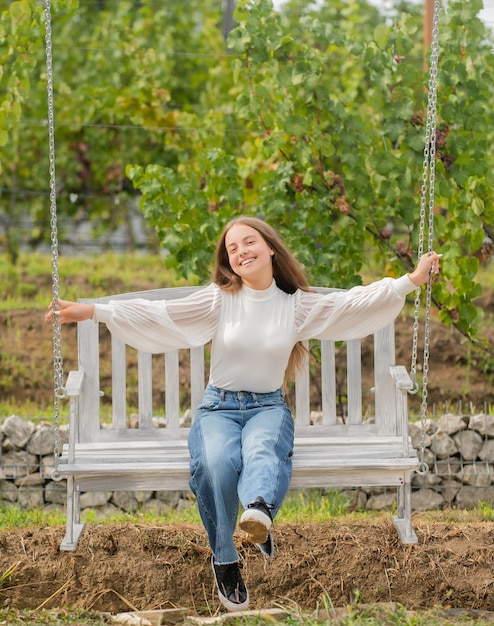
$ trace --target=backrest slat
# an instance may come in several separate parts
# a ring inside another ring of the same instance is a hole
[[[390,372],[390,367],[395,365],[395,351],[394,324],[391,324],[386,327],[376,332],[374,338],[374,370],[376,395],[375,400],[375,406],[376,422],[379,428],[379,433],[387,435],[395,435],[399,434],[399,426],[396,422],[395,391],[395,387]]]
[[[116,429],[126,429],[127,408],[126,397],[126,378],[126,347],[123,342],[112,335],[111,341],[112,359],[112,427]]]
[[[165,396],[165,412],[167,424],[167,428],[172,429],[179,429],[179,423],[180,404],[179,395],[179,354],[178,349],[165,353],[165,383],[166,387]]]
[[[139,427],[145,429],[150,429],[152,426],[153,403],[152,384],[153,380],[152,371],[152,355],[138,350],[138,396],[139,418]]]
[[[297,368],[295,379],[295,391],[296,395],[295,400],[295,417],[297,426],[308,426],[310,423],[310,380],[309,369],[308,364],[301,368]],[[305,347],[308,348],[308,342],[304,342]]]
[[[347,395],[348,409],[347,424],[360,424],[362,421],[362,386],[361,363],[361,344],[359,339],[347,341]]]
[[[97,440],[100,429],[100,395],[99,340],[99,327],[90,320],[78,323],[78,343],[79,369],[84,371],[83,388],[79,404],[79,431],[76,435],[76,441],[92,442]]]
[[[321,384],[322,416],[324,425],[335,425],[337,421],[336,404],[336,388],[335,383],[336,375],[335,352],[335,346],[333,341],[325,340],[321,342]]]

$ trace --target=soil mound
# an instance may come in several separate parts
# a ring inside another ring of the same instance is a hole
[[[455,524],[417,519],[413,522],[420,542],[416,545],[402,545],[389,517],[383,515],[378,520],[350,522],[333,521],[305,524],[279,524],[275,526],[276,555],[270,561],[240,535],[236,537],[251,598],[251,609],[295,605],[304,610],[312,610],[322,604],[325,594],[336,607],[352,603],[357,595],[361,602],[398,602],[410,610],[439,606],[494,611],[494,551],[494,525],[487,523],[470,523]],[[33,608],[77,607],[112,612],[182,607],[199,614],[215,610],[219,605],[213,585],[207,538],[201,526],[189,525],[164,526],[145,524],[91,525],[85,529],[76,552],[59,552],[59,545],[64,533],[62,528],[42,528],[5,531],[0,534],[0,572],[16,565],[15,571],[0,590],[0,605],[4,607]]]

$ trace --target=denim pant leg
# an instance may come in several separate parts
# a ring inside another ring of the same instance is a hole
[[[258,496],[262,496],[268,504],[273,505],[273,515],[277,512],[286,494],[291,477],[294,426],[292,417],[286,405],[281,391],[263,394],[252,394],[248,392],[230,392],[208,386],[202,403],[199,407],[189,435],[189,448],[191,456],[191,473],[190,486],[197,499],[200,515],[207,532],[215,563],[222,564],[236,562],[239,558],[233,539],[239,508],[239,498],[245,507]]]
[[[194,421],[189,436],[189,448],[191,456],[191,472],[190,487],[196,498],[202,521],[207,532],[215,563],[220,564],[233,563],[240,559],[233,540],[233,535],[236,525],[239,507],[237,487],[241,466],[241,424],[215,411],[200,411]]]
[[[273,519],[284,500],[290,484],[292,472],[292,460],[294,437],[294,424],[292,416],[284,401],[270,405],[257,408],[254,413],[245,424],[242,433],[242,456],[243,464],[238,489],[239,498],[244,508],[258,496],[262,496],[272,508]]]

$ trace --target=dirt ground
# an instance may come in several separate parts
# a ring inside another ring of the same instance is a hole
[[[494,525],[486,523],[450,524],[416,518],[414,523],[419,540],[418,545],[402,545],[390,518],[384,515],[377,520],[348,523],[337,521],[309,524],[280,524],[275,527],[276,555],[270,561],[240,535],[236,539],[244,566],[243,572],[251,597],[251,608],[260,609],[282,605],[310,611],[323,604],[323,595],[329,596],[335,607],[346,606],[358,597],[361,602],[397,602],[409,609],[445,607],[487,611],[494,611]],[[0,532],[0,572],[17,565],[11,578],[0,588],[0,607],[27,608],[71,606],[115,613],[131,610],[146,610],[183,607],[196,614],[214,611],[219,605],[213,586],[209,551],[205,534],[200,526],[115,525],[87,525],[76,553],[62,553],[58,549],[64,529],[48,528]]]
[[[456,524],[430,521],[418,514],[414,522],[419,541],[418,545],[402,546],[388,514],[376,520],[349,524],[338,521],[309,524],[279,524],[274,532],[278,551],[272,561],[267,560],[241,536],[237,537],[253,609],[295,604],[304,609],[313,610],[326,594],[337,607],[350,603],[357,593],[364,602],[399,602],[409,609],[436,606],[494,611],[494,525],[487,523]],[[61,528],[39,528],[0,532],[0,574],[15,566],[15,571],[0,589],[0,607],[29,608],[71,606],[112,612],[183,607],[200,614],[219,607],[212,583],[209,547],[201,526],[93,525],[86,527],[76,553],[61,553],[58,548],[64,532]],[[53,392],[51,328],[42,322],[43,312],[38,310],[7,311],[0,315],[0,402],[32,402],[34,406],[50,406]],[[474,411],[494,402],[494,390],[489,372],[494,369],[485,356],[476,354],[452,331],[432,320],[429,403],[474,405]],[[410,364],[412,321],[403,316],[397,322],[397,363]],[[66,372],[76,366],[75,328],[64,328],[64,363]],[[487,294],[482,298],[486,314],[494,314],[494,295]],[[494,330],[490,324],[485,333],[494,345]]]

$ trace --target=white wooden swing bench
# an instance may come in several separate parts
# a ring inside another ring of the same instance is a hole
[[[397,514],[393,519],[402,541],[406,543],[417,543],[411,519],[411,475],[420,466],[417,454],[410,444],[408,428],[407,391],[414,386],[405,368],[395,365],[394,323],[374,334],[374,417],[370,420],[363,419],[361,346],[359,340],[348,341],[345,350],[328,341],[320,342],[321,376],[318,385],[322,392],[315,408],[322,411],[322,424],[311,424],[311,364],[299,373],[295,385],[295,400],[292,407],[296,425],[291,488],[390,487],[397,486]],[[63,447],[58,466],[58,474],[67,480],[66,531],[60,550],[75,550],[84,525],[80,519],[80,491],[189,490],[189,458],[187,444],[188,429],[180,424],[180,417],[186,408],[179,405],[184,393],[183,367],[180,375],[178,351],[166,353],[161,361],[165,386],[165,404],[166,428],[153,426],[153,407],[152,370],[156,365],[156,357],[138,351],[138,427],[129,427],[126,412],[127,388],[126,345],[112,337],[112,416],[111,424],[102,424],[100,417],[100,325],[90,321],[78,323],[78,370],[69,373],[65,391],[70,400],[69,442]],[[198,406],[206,383],[204,348],[192,348],[190,352],[190,374],[185,384],[191,407]],[[81,302],[107,302],[113,299],[147,298],[153,300],[183,297],[197,287],[163,289],[92,299],[82,299]],[[337,373],[340,353],[346,360],[347,382],[347,415],[345,420],[337,419]]]

